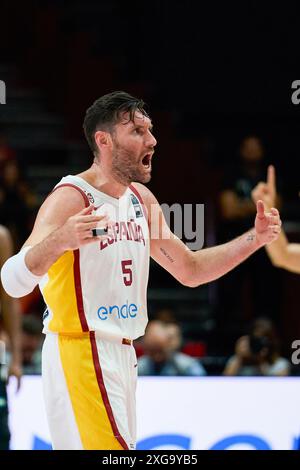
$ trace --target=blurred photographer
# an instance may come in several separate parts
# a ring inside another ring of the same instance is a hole
[[[180,352],[182,338],[180,329],[178,324],[174,323],[166,323],[159,320],[152,320],[148,324],[143,342],[144,342],[145,354],[138,359],[138,372],[140,376],[206,376],[206,371],[200,362],[194,358]]]
[[[233,376],[287,376],[290,372],[290,364],[288,360],[280,356],[279,351],[279,341],[273,325],[269,319],[263,318],[259,318],[254,323],[248,335],[240,337],[236,342],[235,351],[235,355],[230,358],[227,363],[222,375]]]

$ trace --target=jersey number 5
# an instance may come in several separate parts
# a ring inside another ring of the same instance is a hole
[[[130,286],[132,283],[132,260],[123,260],[122,262],[121,260],[122,269],[123,275],[124,273],[123,279],[124,283],[126,286]]]

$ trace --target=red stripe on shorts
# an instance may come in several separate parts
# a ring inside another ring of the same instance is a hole
[[[125,441],[121,436],[114,418],[113,413],[105,386],[102,373],[99,358],[94,330],[90,334],[90,338],[91,342],[93,359],[97,380],[103,401],[110,423],[115,437],[123,448],[124,450],[129,450],[127,445]]]

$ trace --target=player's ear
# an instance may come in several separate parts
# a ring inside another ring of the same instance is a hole
[[[95,132],[94,136],[96,144],[100,151],[103,147],[109,146],[111,143],[111,138],[109,133],[104,131],[99,130]]]

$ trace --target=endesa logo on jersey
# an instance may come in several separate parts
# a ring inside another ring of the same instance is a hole
[[[113,315],[120,320],[125,319],[135,318],[137,316],[138,312],[138,308],[136,304],[132,303],[129,304],[127,299],[126,303],[120,306],[119,305],[105,306],[100,306],[97,311],[97,315],[100,320],[107,320],[111,314],[112,315]]]

